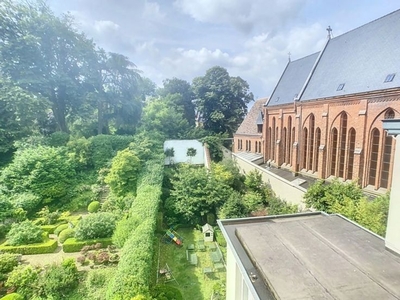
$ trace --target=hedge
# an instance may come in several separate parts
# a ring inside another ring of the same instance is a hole
[[[56,240],[46,238],[43,243],[39,243],[27,245],[15,246],[8,246],[6,245],[7,241],[1,245],[0,246],[0,252],[13,253],[17,253],[25,255],[35,254],[39,254],[52,253],[57,249],[58,243]]]
[[[154,245],[154,235],[157,215],[160,199],[163,174],[163,167],[164,159],[160,157],[159,159],[146,162],[138,181],[137,196],[130,209],[130,214],[129,218],[143,220],[138,227],[135,221],[131,223],[132,228],[126,228],[130,222],[122,222],[117,225],[125,226],[125,230],[129,230],[129,233],[121,251],[120,259],[115,277],[109,282],[106,299],[130,299],[139,294],[149,295],[152,273],[152,264],[155,252]]]
[[[78,241],[74,238],[68,238],[63,244],[63,251],[66,253],[78,252],[85,246],[100,243],[102,244],[102,248],[113,244],[111,238],[107,238],[97,239],[92,240]]]
[[[17,293],[10,293],[12,294],[8,294],[1,298],[0,299],[1,300],[23,300],[24,298],[23,296]]]

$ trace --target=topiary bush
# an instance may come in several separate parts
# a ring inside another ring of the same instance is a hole
[[[88,210],[89,213],[96,213],[100,208],[100,202],[98,201],[92,201],[88,206],[87,210]]]
[[[69,224],[63,224],[59,225],[54,231],[54,234],[58,236],[59,236],[59,235],[61,232],[62,231],[68,228],[69,228]]]
[[[89,215],[81,220],[78,224],[76,228],[76,232],[75,236],[77,240],[84,240],[91,239],[104,238],[111,237],[115,229],[116,225],[116,218],[113,213],[105,212],[98,213]]]
[[[68,238],[71,238],[75,236],[75,230],[71,228],[67,228],[63,230],[59,233],[58,240],[60,243],[64,243]]]
[[[7,244],[13,246],[23,245],[28,244],[38,243],[42,242],[42,236],[43,230],[39,226],[35,225],[30,221],[26,220],[26,221],[20,223],[16,223],[12,224],[11,228],[7,235]]]

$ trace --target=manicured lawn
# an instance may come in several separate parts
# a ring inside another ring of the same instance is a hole
[[[167,263],[176,281],[172,280],[166,283],[178,287],[181,291],[184,299],[201,300],[210,299],[213,292],[213,287],[217,284],[221,284],[225,285],[226,275],[225,267],[219,271],[214,269],[210,256],[211,251],[209,248],[210,243],[205,243],[206,248],[205,251],[200,251],[195,247],[194,252],[197,256],[198,261],[197,266],[190,265],[187,259],[186,249],[188,245],[193,244],[196,246],[196,240],[203,239],[203,234],[198,230],[185,228],[176,230],[178,234],[183,237],[183,246],[179,247],[173,242],[170,244],[166,244],[160,241],[159,256],[159,268],[164,269]],[[205,276],[203,272],[204,268],[211,268],[213,272]],[[165,276],[159,275],[159,283],[165,282]]]

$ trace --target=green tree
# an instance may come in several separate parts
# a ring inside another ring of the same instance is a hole
[[[181,112],[176,110],[173,106],[170,105],[174,98],[181,97],[180,95],[175,94],[173,95],[169,95],[163,98],[153,99],[144,107],[143,112],[141,123],[141,131],[155,131],[163,134],[165,140],[167,138],[171,139],[178,138],[184,136],[189,127],[187,120],[183,116]]]
[[[172,158],[174,157],[175,153],[174,149],[172,146],[171,148],[167,148],[164,153],[165,155],[169,160],[169,163],[171,166],[172,162]]]
[[[362,190],[356,182],[347,183],[343,183],[336,179],[332,183],[326,184],[320,180],[318,181],[308,189],[304,196],[305,204],[309,207],[329,213],[336,213],[331,207],[337,202],[338,205],[342,205],[348,198],[356,202],[360,200],[363,196]]]
[[[163,80],[163,87],[158,92],[160,96],[165,97],[168,95],[178,94],[182,97],[171,98],[173,107],[179,108],[179,109],[183,114],[190,127],[195,125],[195,107],[193,102],[194,98],[194,94],[189,83],[187,81],[173,77],[175,78]]]
[[[0,176],[0,185],[3,185],[5,194],[30,192],[39,197],[44,204],[49,203],[57,199],[60,199],[66,196],[71,186],[75,173],[74,169],[71,165],[63,148],[55,148],[43,146],[39,146],[34,148],[28,148],[17,151],[11,164],[4,168]]]
[[[111,168],[104,181],[110,186],[111,191],[115,194],[119,196],[123,196],[129,193],[136,193],[136,188],[138,176],[140,169],[140,161],[133,151],[127,149],[120,151],[118,151],[117,155],[113,158]]]
[[[89,94],[89,98],[94,102],[97,109],[97,134],[107,134],[111,133],[111,128],[118,133],[132,133],[135,126],[139,121],[142,109],[142,102],[143,98],[141,92],[146,93],[150,93],[149,83],[145,80],[143,82],[136,67],[127,57],[117,53],[107,52],[102,49],[97,51],[97,62],[94,63],[94,70],[91,80],[94,89],[93,93]]]
[[[17,140],[34,133],[38,131],[38,121],[44,117],[44,112],[47,105],[46,104],[42,97],[38,97],[5,79],[0,77],[0,153],[5,153],[13,149],[14,147],[13,143]]]
[[[190,161],[191,164],[192,160],[192,159],[195,155],[196,157],[197,152],[198,151],[194,148],[191,147],[187,149],[187,151],[186,156],[189,157]]]
[[[231,77],[225,68],[216,66],[206,71],[205,76],[194,78],[192,85],[196,100],[195,104],[197,109],[201,114],[204,124],[204,128],[215,133],[228,133],[231,137],[243,120],[247,112],[247,104],[253,100],[253,95],[249,90],[248,83],[239,77]]]
[[[250,211],[249,210],[247,206],[242,199],[244,197],[239,192],[235,191],[230,195],[229,199],[222,205],[222,206],[219,210],[218,216],[222,219],[236,218],[240,218],[247,217]]]
[[[173,205],[175,212],[182,215],[185,219],[185,221],[194,222],[200,218],[204,217],[209,213],[215,213],[218,208],[229,199],[230,195],[233,191],[223,176],[220,176],[221,172],[209,172],[204,168],[191,167],[190,165],[185,164],[177,169],[177,171],[171,181],[173,188],[171,191],[171,201],[167,201],[168,205]]]
[[[0,37],[0,66],[3,74],[14,81],[22,88],[46,99],[51,102],[51,109],[60,131],[68,132],[67,117],[73,117],[79,114],[82,110],[83,99],[88,91],[84,83],[90,76],[91,70],[89,66],[93,56],[94,44],[83,35],[76,32],[72,17],[67,14],[58,19],[44,2],[33,3],[29,2],[17,2],[10,0],[4,0],[0,8]]]

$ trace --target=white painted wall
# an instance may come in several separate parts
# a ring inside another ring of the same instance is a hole
[[[400,134],[396,138],[396,146],[394,158],[393,172],[392,179],[392,183],[390,195],[390,201],[388,219],[386,234],[385,242],[385,246],[389,249],[399,254],[400,254]]]
[[[169,148],[174,148],[174,157],[171,159],[173,163],[187,163],[191,162],[193,164],[204,165],[205,160],[205,156],[203,147],[202,143],[197,140],[168,140],[164,142],[164,151]],[[188,148],[193,148],[197,151],[195,156],[191,158],[186,155]],[[165,157],[165,165],[170,165],[170,159]]]
[[[257,165],[238,156],[234,153],[232,153],[232,158],[237,164],[241,171],[247,173],[256,169],[262,174],[263,181],[271,185],[272,190],[276,193],[277,196],[291,204],[299,205],[301,210],[305,208],[305,205],[303,201],[303,196],[307,190],[287,180],[282,178],[267,170]]]

